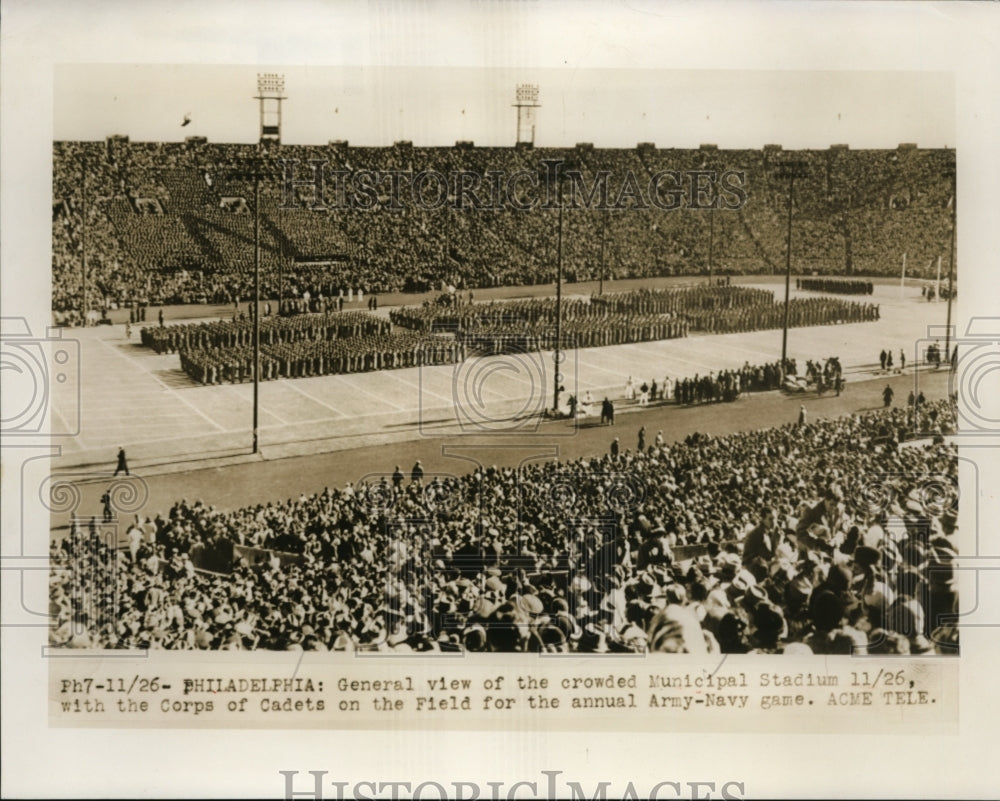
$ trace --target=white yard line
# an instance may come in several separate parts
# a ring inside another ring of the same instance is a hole
[[[339,417],[347,418],[348,416],[319,398],[313,395],[300,387],[295,385],[295,379],[284,379],[284,383],[290,388],[304,397],[328,409]],[[305,422],[314,422],[313,420]]]
[[[666,361],[670,360],[674,361],[678,361],[698,367],[702,369],[710,370],[715,368],[706,368],[704,361],[696,361],[674,354],[657,354],[658,358]],[[641,351],[643,343],[628,343],[617,347],[629,348]],[[649,356],[648,352],[644,355]]]
[[[578,363],[577,369],[578,383],[580,376],[591,371],[596,371],[606,373],[620,379],[621,371],[608,368],[594,362],[582,361]]]
[[[454,398],[448,398],[430,390],[421,384],[417,384],[399,376],[394,376],[395,379],[416,389],[422,394],[425,393],[433,396],[443,401],[448,404],[454,404]]]
[[[398,411],[417,411],[408,407],[401,407],[385,399],[382,395],[366,390],[359,386],[347,377],[353,374],[338,374],[336,377],[342,380],[346,385],[355,389],[359,392],[375,399],[392,407]]]
[[[262,402],[260,404],[260,411],[278,420],[281,425],[290,425],[289,421],[285,420],[269,407],[265,409]],[[238,385],[231,384],[224,384],[222,385],[236,392],[242,401],[252,404],[252,398],[250,399],[245,398],[240,393]]]
[[[50,403],[50,407],[52,414],[56,416],[62,423],[67,433],[63,434],[53,432],[49,432],[52,437],[58,437],[61,439],[68,439],[79,445],[80,448],[86,450],[85,441],[80,433],[76,434],[71,433],[71,429],[66,418],[58,409],[54,403]],[[79,428],[82,433],[82,420]]]
[[[98,339],[98,341],[112,352],[133,366],[137,366],[141,370],[162,386],[167,392],[176,397],[220,432],[224,432],[225,429],[199,409],[170,387],[138,360],[131,359],[103,339]]]

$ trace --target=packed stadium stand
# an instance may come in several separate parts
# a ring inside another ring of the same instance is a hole
[[[451,147],[416,147],[405,141],[389,147],[359,147],[336,141],[324,146],[215,144],[197,136],[180,143],[139,143],[115,135],[102,142],[55,142],[53,178],[53,310],[79,311],[83,304],[81,280],[83,253],[86,248],[88,309],[142,302],[155,305],[234,301],[251,295],[254,258],[254,171],[260,174],[262,293],[265,298],[330,295],[348,287],[373,292],[424,290],[444,284],[465,288],[546,283],[552,280],[557,248],[557,210],[539,205],[529,210],[456,207],[454,186],[443,204],[409,203],[393,209],[381,185],[372,210],[335,202],[338,189],[329,185],[326,209],[311,209],[312,186],[296,187],[297,209],[282,204],[282,159],[297,159],[296,179],[309,178],[309,160],[320,160],[354,189],[366,171],[472,173],[488,188],[491,174],[545,174],[544,160],[557,159],[581,174],[584,197],[607,171],[613,209],[606,212],[580,203],[563,214],[562,267],[569,281],[635,277],[708,274],[709,264],[717,274],[741,275],[784,272],[789,188],[780,170],[789,157],[805,162],[805,175],[794,183],[792,262],[797,275],[897,275],[902,254],[908,254],[908,276],[931,276],[931,261],[949,252],[955,151],[902,145],[893,150],[853,150],[838,144],[826,150],[786,151],[772,144],[758,150],[663,149],[646,142],[630,149],[603,149],[585,143],[566,148],[476,147],[466,141]],[[745,202],[739,208],[704,210],[685,203],[667,211],[638,199],[615,205],[627,175],[645,192],[653,175],[666,171],[744,171]],[[423,196],[433,198],[436,189],[431,181]],[[515,194],[529,191],[516,182]]]
[[[262,489],[258,503],[232,511],[184,499],[152,518],[136,519],[118,550],[101,540],[97,520],[73,519],[69,536],[51,543],[52,645],[109,648],[434,652],[446,651],[836,655],[958,653],[956,559],[957,515],[952,503],[932,501],[927,487],[953,485],[958,468],[957,447],[944,438],[955,430],[955,406],[947,400],[910,408],[892,408],[820,421],[713,437],[693,433],[684,441],[582,459],[509,468],[481,467],[466,476],[425,477],[419,461],[407,475],[398,466],[390,479],[274,501]]]

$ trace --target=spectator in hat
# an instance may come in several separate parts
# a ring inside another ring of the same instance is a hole
[[[101,495],[101,500],[103,507],[103,518],[104,522],[110,522],[114,516],[111,500],[110,487]]]
[[[826,536],[822,538],[824,546],[828,545],[827,538],[835,536],[840,529],[844,518],[843,493],[836,485],[832,485],[827,488],[821,501],[809,508],[805,514],[800,518],[796,527],[796,536],[811,543],[815,542],[816,527],[826,528]]]
[[[777,526],[777,511],[772,507],[766,507],[761,514],[759,523],[746,536],[743,546],[742,564],[746,566],[759,558],[769,563],[773,558],[780,539],[781,534]]]
[[[124,472],[126,476],[130,476],[125,450],[120,446],[117,456],[117,465],[113,475],[113,478],[117,476],[119,472]]]

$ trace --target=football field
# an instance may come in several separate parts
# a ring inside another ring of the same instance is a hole
[[[262,456],[271,458],[394,443],[425,436],[530,432],[544,409],[551,408],[554,386],[552,352],[468,358],[463,364],[261,382],[260,389],[259,437]],[[131,463],[153,469],[167,464],[245,458],[251,447],[253,383],[200,386],[182,373],[177,354],[158,355],[138,343],[138,331],[127,341],[123,324],[64,332],[64,338],[79,339],[80,372],[54,389],[51,427],[62,449],[53,466],[63,469],[112,464],[118,446],[126,448]],[[561,366],[563,396],[611,398],[621,410],[631,405],[623,399],[629,376],[637,384],[678,378],[777,360],[781,353],[781,329],[566,351]],[[847,371],[848,383],[880,377],[878,351],[891,348],[897,367],[901,348],[911,368],[919,342],[928,335],[928,326],[945,325],[946,304],[922,301],[919,289],[876,284],[874,295],[847,299],[881,304],[879,322],[789,329],[788,352],[803,367],[806,360],[839,356]],[[68,437],[78,421],[80,434]],[[817,294],[793,291],[793,297]],[[772,282],[767,288],[781,292]]]

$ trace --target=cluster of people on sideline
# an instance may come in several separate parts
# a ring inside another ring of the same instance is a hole
[[[932,284],[926,284],[921,286],[921,293],[922,297],[929,301],[933,301],[938,298],[942,300],[954,299],[957,295],[957,287],[952,286],[950,289],[948,285],[940,286],[938,281],[938,285]]]
[[[630,376],[626,380],[623,397],[627,401],[635,401],[640,406],[646,406],[653,402],[674,402],[685,405],[712,402],[734,401],[743,393],[771,391],[782,388],[788,376],[795,376],[797,372],[796,359],[788,358],[784,363],[780,361],[752,366],[747,360],[742,367],[712,371],[704,375],[697,374],[692,377],[676,378],[666,375],[659,383],[655,378],[649,381],[637,380]]]
[[[904,371],[906,366],[906,354],[905,349],[900,348],[898,354],[898,361],[894,360],[893,349],[890,347],[881,351],[879,358],[880,367],[882,372],[891,373],[895,371],[900,373]]]
[[[934,369],[939,369],[942,363],[949,358],[946,351],[942,356],[942,349],[939,342],[935,341],[928,345],[925,351],[925,359],[928,365],[934,365]],[[957,347],[952,349],[952,355],[953,365],[957,354]]]
[[[805,374],[805,388],[814,387],[818,395],[822,395],[827,389],[833,389],[838,397],[841,393],[845,383],[842,365],[838,357],[834,356],[823,360],[807,360]]]
[[[946,493],[926,494],[923,480],[947,489],[957,478],[957,449],[946,437],[955,429],[956,409],[950,400],[918,404],[718,437],[693,433],[684,442],[642,441],[617,453],[514,467],[481,467],[466,476],[428,477],[415,466],[408,479],[398,468],[379,481],[230,510],[183,499],[151,521],[152,536],[129,536],[126,549],[102,541],[95,522],[74,520],[69,535],[52,541],[52,643],[58,646],[119,648],[365,650],[400,652],[469,651],[743,653],[791,654],[958,653],[957,630],[948,618],[957,608],[957,509]],[[210,554],[228,553],[232,563],[220,572],[201,567]]]

